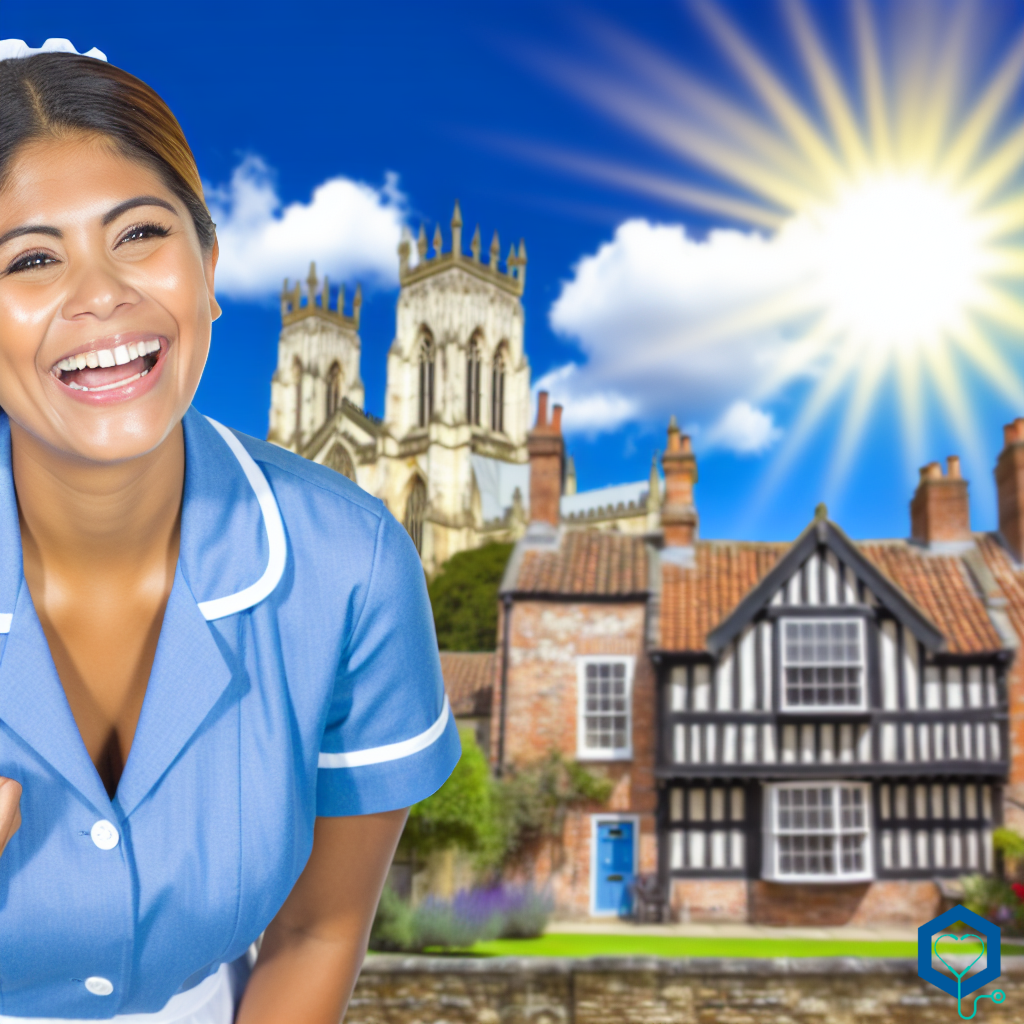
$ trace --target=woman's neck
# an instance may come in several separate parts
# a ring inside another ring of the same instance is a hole
[[[159,446],[142,457],[113,465],[98,465],[67,457],[11,422],[12,465],[25,558],[36,562],[48,574],[53,571],[65,579],[82,575],[127,578],[149,575],[159,563],[172,569],[177,560],[185,461],[183,429],[180,422]]]

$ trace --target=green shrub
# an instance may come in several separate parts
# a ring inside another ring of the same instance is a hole
[[[412,807],[398,849],[415,863],[433,852],[454,847],[470,851],[479,851],[493,844],[494,814],[492,803],[493,787],[489,766],[477,743],[472,728],[459,729],[462,746],[462,755],[451,775],[436,793]]]
[[[411,907],[396,894],[390,885],[386,885],[382,893],[371,930],[369,945],[371,949],[382,951],[405,951],[412,948],[414,941],[413,912]]]
[[[1024,902],[1019,898],[1012,885],[1004,879],[995,876],[973,875],[962,879],[965,895],[964,906],[1000,926],[1003,930],[1015,934],[1024,933]]]
[[[459,651],[492,651],[496,648],[498,588],[512,550],[513,544],[488,543],[482,547],[459,553],[449,559],[428,586],[440,650]]]

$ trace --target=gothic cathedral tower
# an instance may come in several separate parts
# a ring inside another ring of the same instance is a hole
[[[431,253],[421,226],[413,264],[412,240],[407,234],[399,246],[400,294],[397,307],[396,335],[388,356],[385,426],[400,443],[400,454],[411,472],[392,497],[394,510],[404,510],[406,524],[420,548],[426,566],[438,566],[456,552],[479,545],[489,534],[506,533],[513,524],[494,521],[494,509],[504,518],[514,512],[513,483],[525,494],[530,371],[524,350],[523,294],[527,261],[524,243],[511,248],[503,271],[500,266],[499,239],[495,232],[487,263],[482,263],[479,227],[473,235],[468,256],[462,250],[462,218],[457,202],[451,223],[451,249],[445,253],[440,226],[435,229]]]
[[[525,244],[511,248],[502,271],[497,233],[485,264],[481,261],[479,228],[474,234],[468,256],[462,251],[462,217],[457,202],[452,222],[452,247],[444,253],[440,226],[435,231],[431,254],[421,227],[414,263],[411,237],[406,233],[398,249],[400,282],[395,337],[388,355],[384,421],[363,413],[359,326],[361,298],[357,288],[351,316],[344,313],[344,288],[332,309],[329,281],[320,282],[312,265],[304,302],[299,284],[282,292],[278,365],[272,380],[269,440],[339,471],[382,500],[407,527],[429,573],[454,554],[490,540],[512,539],[521,532],[528,477],[526,441],[529,412],[530,367],[524,352],[522,297],[526,270]]]

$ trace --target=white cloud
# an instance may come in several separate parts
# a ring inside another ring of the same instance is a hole
[[[779,438],[782,432],[775,424],[772,414],[755,407],[745,400],[736,400],[711,427],[704,438],[708,446],[729,449],[739,454],[754,455],[761,454],[772,446]]]
[[[775,440],[779,432],[770,415],[757,407],[779,385],[773,374],[799,339],[799,332],[786,330],[787,318],[777,307],[781,297],[814,287],[815,247],[806,226],[794,221],[772,237],[732,230],[714,230],[703,241],[689,237],[684,226],[633,219],[618,226],[613,239],[580,260],[548,314],[553,330],[576,341],[586,360],[546,375],[555,399],[563,401],[568,430],[613,430],[627,420],[663,422],[672,411],[684,420],[708,429],[716,444],[746,452],[761,450]],[[798,372],[809,373],[804,359]]]
[[[615,429],[623,423],[638,418],[641,411],[633,401],[612,390],[578,392],[575,379],[579,371],[577,364],[568,363],[542,376],[533,383],[532,390],[535,409],[537,392],[543,390],[552,395],[552,404],[562,403],[564,407],[563,426],[567,432],[594,434]]]
[[[284,278],[305,278],[311,259],[316,261],[319,274],[327,273],[334,282],[360,281],[387,287],[397,284],[397,250],[405,215],[405,197],[399,189],[397,175],[389,172],[381,188],[340,176],[327,180],[315,188],[309,203],[295,202],[283,206],[276,189],[271,169],[257,156],[248,156],[239,164],[227,186],[206,186],[206,198],[217,226],[220,249],[216,291],[233,298],[263,298],[277,294]]]

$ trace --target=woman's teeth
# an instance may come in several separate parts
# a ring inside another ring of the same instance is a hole
[[[94,387],[85,387],[73,381],[68,382],[68,386],[72,389],[77,390],[93,392],[98,392],[123,387],[143,377],[148,374],[149,370],[147,369],[138,373],[131,377],[108,384]]]
[[[112,349],[102,349],[67,357],[56,364],[56,369],[63,371],[70,371],[101,367],[106,368],[125,364],[149,354],[159,352],[161,345],[159,339],[117,346]],[[107,390],[107,386],[83,390]],[[128,381],[121,381],[118,386],[124,385]]]

